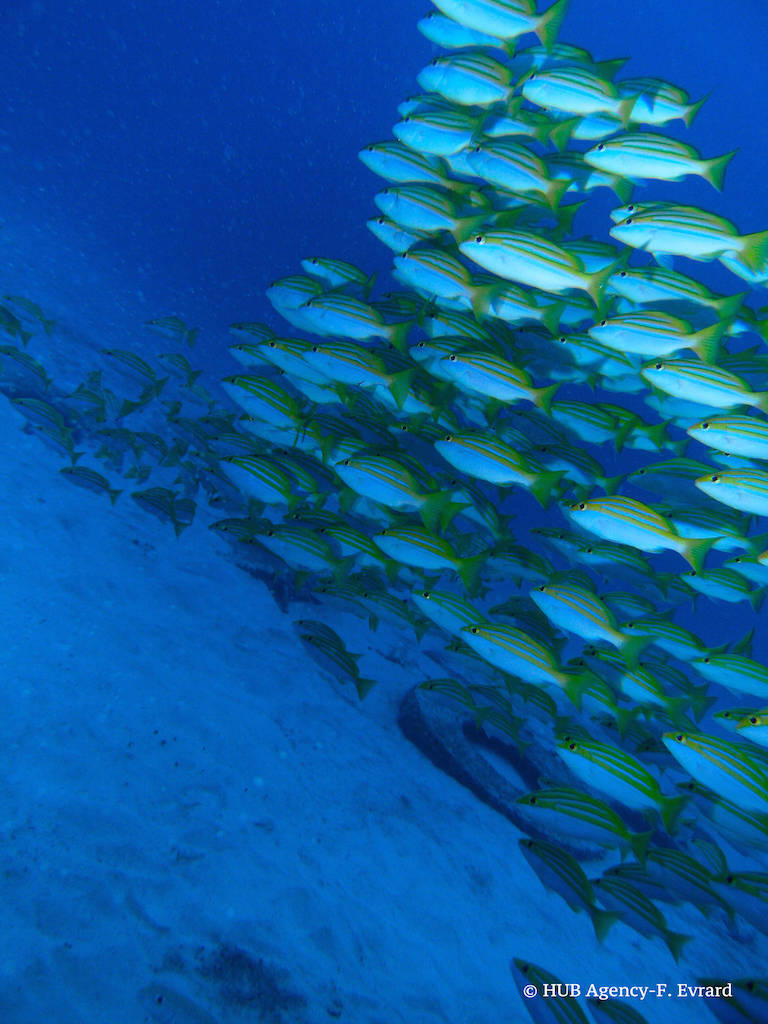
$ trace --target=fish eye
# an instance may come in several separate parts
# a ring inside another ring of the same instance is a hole
[[[577,745],[575,743],[571,742],[570,744],[569,742],[568,749],[572,751],[573,751],[577,749]]]
[[[452,436],[450,435],[445,435],[444,440],[446,441],[450,441],[452,440]]]
[[[755,716],[751,716],[749,719],[750,724],[754,725],[758,725],[759,719]]]
[[[708,429],[710,425],[710,423],[709,422],[705,422],[701,424],[702,429]]]
[[[659,370],[663,369],[664,364],[662,363],[657,363],[654,368],[657,370]]]
[[[266,536],[270,537],[274,536],[274,532],[272,531],[267,531],[266,534]]]
[[[410,121],[410,117],[408,116],[407,116],[403,118],[403,123],[407,123]]]
[[[725,877],[725,881],[729,884],[733,884],[734,880],[734,876],[729,874]]]
[[[319,346],[315,345],[316,346],[312,346],[311,350],[313,353],[317,353],[319,349]]]
[[[531,797],[529,803],[532,805],[536,803],[537,802],[537,798],[535,797]]]
[[[382,225],[385,223],[385,218],[381,217],[376,220],[377,224]]]
[[[607,320],[603,320],[600,322],[600,326],[604,326],[607,324]]]
[[[715,475],[711,477],[711,482],[718,482],[720,478],[719,475]]]
[[[631,204],[626,207],[626,211],[629,213],[634,211],[636,209],[635,208],[634,204]]]
[[[675,737],[676,741],[681,742],[685,741],[684,740],[684,735],[682,734],[677,734]]]
[[[631,623],[627,623],[627,627],[625,628],[632,629],[636,626],[635,625],[634,622],[629,622]]]
[[[598,152],[599,152],[605,149],[605,145],[601,143],[600,143],[597,148]]]
[[[380,534],[382,536],[386,536],[388,533],[387,529],[383,529]]]
[[[439,63],[439,58],[435,58],[431,63],[431,66],[437,66]]]
[[[539,592],[545,592],[546,588],[546,586],[541,586],[537,589],[539,589]]]
[[[472,627],[471,630],[470,630],[473,635],[476,635],[478,631],[476,627]]]
[[[483,244],[485,240],[484,236],[480,235],[475,237],[475,242],[478,244]]]
[[[561,336],[558,340],[562,343],[566,343],[567,341],[567,337],[565,336]]]
[[[621,277],[625,277],[627,276],[627,272],[625,271],[621,271],[620,274]]]
[[[453,354],[449,356],[449,361],[455,362],[457,358],[455,354],[454,356]]]
[[[705,664],[709,664],[710,663],[710,659],[711,658],[707,657],[703,659],[703,661]]]
[[[349,464],[349,460],[347,459],[345,460],[343,460],[343,465],[348,466]]]
[[[625,225],[629,225],[633,223],[632,218],[627,218],[625,221]]]
[[[423,592],[422,596],[426,599],[430,599],[430,592]]]
[[[581,511],[582,510],[586,509],[586,504],[582,502],[583,503],[579,503],[578,507]]]

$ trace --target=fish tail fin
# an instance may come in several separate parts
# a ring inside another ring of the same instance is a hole
[[[112,506],[114,506],[119,496],[123,493],[123,489],[109,489],[108,493]]]
[[[664,935],[664,939],[677,964],[684,947],[692,938],[692,936],[665,930]]]
[[[365,282],[362,289],[362,294],[364,301],[368,301],[377,279],[379,271],[377,269]]]
[[[590,908],[588,912],[594,929],[597,940],[602,943],[612,926],[616,923],[621,920],[623,916],[621,912],[611,911],[607,911],[595,908]]]
[[[466,503],[452,502],[453,493],[450,489],[430,494],[424,497],[419,506],[419,513],[426,529],[431,533],[436,534],[440,528],[445,528],[453,517],[462,509],[467,507]],[[445,520],[447,513],[451,513],[446,523]]]
[[[480,574],[483,566],[488,558],[489,552],[484,552],[478,555],[462,559],[459,566],[458,571],[459,576],[470,596],[474,596],[478,592],[480,585]]]
[[[686,540],[682,553],[686,560],[699,575],[703,572],[703,567],[706,554],[719,538],[715,537],[709,537],[700,539]]]
[[[586,201],[583,201],[558,207],[555,213],[558,223],[557,232],[561,238],[571,233],[573,229],[573,222],[577,213]]]
[[[719,191],[722,191],[723,185],[723,181],[726,168],[731,160],[739,150],[735,150],[722,156],[706,161],[706,168],[702,176]]]
[[[639,657],[646,648],[653,643],[653,636],[631,636],[625,642],[621,644],[621,653],[627,666],[632,670],[636,669],[638,665]]]
[[[457,244],[467,241],[480,227],[486,223],[489,215],[487,211],[481,214],[473,216],[459,218],[455,222],[451,232]]]
[[[679,818],[690,798],[687,793],[677,797],[663,797],[661,801],[660,809],[662,821],[667,832],[671,835],[676,832]]]
[[[572,182],[567,178],[563,179],[552,179],[548,182],[548,186],[544,194],[551,209],[556,209],[560,204],[565,194],[571,186]]]
[[[615,715],[620,738],[624,739],[630,727],[637,717],[638,712],[638,708],[616,708]]]
[[[534,29],[535,33],[547,51],[551,52],[557,40],[558,35],[569,6],[570,0],[558,0],[545,13],[541,15]]]
[[[745,634],[745,636],[731,646],[726,644],[726,651],[730,647],[729,653],[743,655],[751,657],[754,634],[754,627]]]
[[[193,348],[196,342],[198,334],[198,328],[194,328],[186,332],[185,336],[188,344],[190,348]]]
[[[631,250],[625,249],[615,261],[603,269],[587,275],[588,281],[586,290],[592,299],[599,313],[603,307],[604,290],[607,283],[610,278],[618,269],[624,265],[629,257]]]
[[[572,133],[579,122],[581,118],[570,118],[557,122],[552,127],[546,126],[542,126],[544,133],[544,137],[538,140],[543,143],[550,142],[554,145],[558,152],[562,152],[566,149],[571,137]]]
[[[614,192],[622,204],[628,204],[634,191],[635,184],[632,180],[627,178],[617,177],[615,181],[610,186],[611,190]]]
[[[398,408],[402,410],[411,388],[414,379],[419,372],[418,367],[395,372],[389,380],[388,388]]]
[[[563,685],[563,689],[566,695],[580,712],[581,710],[583,693],[595,682],[597,677],[587,672],[584,673],[573,673],[568,675]]]
[[[635,857],[638,862],[644,869],[646,862],[646,854],[649,843],[654,834],[653,830],[641,833],[631,833],[629,839],[630,846]]]
[[[620,102],[618,106],[617,113],[625,129],[627,128],[631,122],[631,117],[637,100],[637,96],[630,96]]]
[[[693,121],[699,111],[711,94],[713,90],[710,90],[702,99],[695,103],[688,106],[682,118],[687,128],[690,128]]]
[[[551,416],[551,406],[554,396],[560,387],[562,382],[557,383],[540,389],[535,389],[533,395],[534,404],[544,412],[547,416]]]
[[[707,693],[708,685],[706,684],[700,687],[693,687],[688,698],[690,706],[695,720],[697,724],[710,707],[717,702],[717,698],[708,696]]]
[[[728,325],[726,321],[722,320],[689,336],[689,347],[699,355],[703,362],[710,364],[716,363],[720,350],[720,341]]]
[[[632,418],[627,418],[621,425],[617,431],[614,444],[617,452],[620,452],[631,434],[640,422],[638,417],[633,416]]]
[[[617,493],[619,488],[625,479],[625,475],[623,474],[611,477],[603,477],[598,481],[606,492],[606,495],[613,495]]]
[[[765,587],[761,587],[750,592],[748,599],[755,613],[759,613],[762,607],[766,594]]]
[[[362,701],[370,691],[378,682],[377,680],[369,679],[358,676],[353,680],[358,693],[359,699]]]
[[[533,484],[530,489],[531,494],[535,497],[543,509],[547,509],[551,503],[552,491],[562,479],[564,471],[549,471],[540,473]]]
[[[566,307],[566,302],[553,302],[542,308],[542,315],[540,321],[553,336],[559,335],[559,328],[560,320]]]
[[[408,351],[407,339],[414,322],[409,320],[390,325],[387,332],[388,339],[394,348],[398,351],[404,354]]]
[[[57,321],[52,319],[42,319],[41,323],[47,336],[51,335],[56,325]]]
[[[743,244],[740,253],[743,262],[752,270],[758,272],[765,270],[768,259],[768,230],[742,236],[741,240]]]
[[[725,296],[712,302],[712,308],[724,319],[730,321],[735,317],[741,308],[744,300],[750,293],[746,292],[730,296]]]

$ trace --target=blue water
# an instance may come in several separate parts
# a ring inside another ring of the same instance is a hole
[[[161,347],[141,325],[147,318],[175,314],[201,330],[192,361],[213,381],[232,370],[228,324],[260,320],[282,330],[263,290],[310,256],[335,256],[385,276],[392,257],[364,227],[381,184],[356,158],[364,144],[390,138],[398,102],[416,89],[415,76],[436,51],[414,27],[429,5],[418,0],[389,0],[382,5],[326,0],[288,4],[225,2],[42,3],[6,0],[0,46],[2,89],[0,128],[0,253],[7,238],[2,290],[34,298],[66,327],[45,350],[55,382],[72,388],[91,369],[94,350],[106,343],[151,357]],[[368,649],[382,675],[377,694],[389,685],[382,649],[395,654],[391,692],[370,714],[376,730],[331,689],[323,698],[324,745],[331,747],[337,703],[349,755],[302,765],[329,776],[314,792],[302,772],[283,777],[287,858],[280,875],[243,872],[253,886],[282,896],[246,914],[215,877],[221,863],[205,839],[189,840],[206,868],[164,905],[162,891],[174,871],[159,861],[150,835],[135,843],[136,861],[97,857],[90,826],[68,832],[70,845],[91,851],[76,868],[55,848],[56,813],[35,850],[8,838],[5,866],[14,906],[0,954],[0,1017],[9,1024],[246,1021],[446,1022],[481,1024],[527,1019],[507,967],[510,956],[538,954],[557,975],[632,984],[638,973],[729,975],[728,951],[740,944],[733,977],[754,973],[767,941],[745,925],[734,937],[718,924],[706,953],[678,973],[665,948],[626,931],[605,952],[586,925],[528,874],[522,886],[538,886],[535,906],[503,872],[506,845],[517,855],[515,831],[461,788],[410,749],[395,725],[398,697],[416,681],[416,655],[393,629],[371,638],[360,627],[353,650]],[[7,571],[30,601],[21,623],[38,619],[36,599],[63,625],[56,641],[34,631],[25,647],[8,586],[7,698],[15,709],[6,732],[35,726],[35,689],[56,694],[58,645],[74,623],[105,615],[102,633],[72,643],[85,684],[96,687],[107,663],[115,676],[159,678],[163,645],[176,645],[181,663],[195,663],[195,628],[245,638],[232,659],[233,679],[256,667],[265,716],[310,744],[314,726],[301,689],[282,702],[269,688],[273,641],[244,634],[260,621],[274,633],[275,665],[290,678],[293,613],[283,617],[264,588],[227,567],[218,579],[211,541],[187,532],[169,559],[168,577],[141,573],[119,545],[173,546],[172,531],[157,524],[135,526],[136,509],[114,514],[97,498],[58,483],[58,460],[4,419],[14,472],[4,476],[9,550]],[[713,91],[684,140],[708,156],[738,149],[721,196],[699,178],[636,190],[635,199],[671,198],[723,214],[745,234],[768,226],[768,127],[765,80],[768,63],[768,5],[759,0],[699,4],[684,0],[574,0],[560,38],[589,50],[596,60],[631,56],[624,74],[662,78],[685,88],[694,100]],[[31,754],[69,714],[60,694],[41,701],[46,725],[24,756],[5,815],[9,837],[46,786],[64,806],[75,798],[89,755],[65,745],[78,771],[57,773]],[[330,845],[346,830],[372,852],[354,860],[363,880],[349,929],[361,946],[341,940],[307,894],[343,882],[349,852],[341,842],[326,854],[302,848],[304,816],[316,813],[326,800]],[[768,657],[766,618],[701,601],[679,620],[717,644],[756,626],[755,657]],[[143,604],[160,610],[164,586],[189,619],[159,626],[141,669],[135,630],[120,631],[98,602],[115,601],[126,616]],[[221,713],[207,771],[216,776],[215,797],[189,796],[190,807],[208,800],[239,809],[228,773],[240,780]],[[413,918],[389,912],[393,904],[441,906],[434,928],[407,945]],[[577,223],[581,233],[605,238],[612,195],[594,197]],[[357,728],[362,751],[370,740],[382,772],[391,758],[404,780],[384,784],[354,757]],[[109,697],[109,735],[135,721],[129,691]],[[246,969],[231,955],[223,983],[222,950],[249,949],[251,998],[231,998]],[[706,264],[696,276],[715,291],[741,290],[720,264]],[[69,933],[77,902],[64,879],[77,871],[91,908]],[[712,1020],[704,1005],[674,1002],[681,1021]],[[377,857],[388,858],[385,884],[365,899]],[[149,770],[134,783],[155,795],[171,782]],[[92,588],[99,554],[116,572],[113,582]],[[298,965],[306,934],[325,957]],[[671,1009],[645,1006],[639,1008],[652,1023],[671,1020]],[[30,702],[18,705],[14,679],[32,679]],[[96,697],[75,715],[81,726],[98,713]],[[241,722],[230,741],[235,753],[249,749]],[[431,850],[422,833],[445,855],[429,880]],[[173,731],[176,696],[169,696],[162,728]],[[240,599],[230,617],[219,605],[236,586]],[[213,836],[219,811],[214,807],[198,828]],[[218,673],[229,657],[224,643],[208,668]],[[43,862],[48,866],[28,890],[22,877]],[[251,855],[250,837],[231,854],[239,864]],[[350,792],[366,811],[345,820]],[[240,707],[237,682],[219,706]],[[675,930],[709,927],[696,913]],[[207,693],[188,696],[204,720]],[[252,966],[263,957],[278,973],[265,976]],[[487,864],[472,841],[477,831],[488,846]],[[207,927],[209,955],[194,959]],[[104,799],[121,806],[117,782]],[[398,844],[398,828],[415,833]],[[169,675],[185,680],[175,661]],[[16,928],[26,936],[14,951]],[[514,945],[521,928],[528,945]]]

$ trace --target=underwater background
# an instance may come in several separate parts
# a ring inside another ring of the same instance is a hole
[[[662,904],[670,930],[692,936],[677,963],[660,937],[642,936],[619,921],[601,943],[587,913],[574,913],[556,892],[547,892],[517,847],[525,833],[422,751],[397,723],[402,701],[415,685],[446,673],[429,661],[415,633],[382,620],[375,632],[362,620],[312,602],[277,563],[253,564],[209,524],[221,516],[199,496],[196,520],[179,534],[128,498],[137,486],[108,471],[117,500],[74,487],[59,471],[66,463],[10,401],[1,401],[2,606],[0,757],[0,1019],[11,1024],[309,1022],[494,1024],[498,1021],[560,1021],[564,1010],[524,1000],[508,964],[517,957],[580,987],[668,985],[674,996],[628,1000],[652,1024],[717,1020],[704,997],[677,995],[679,983],[766,977],[767,938],[748,921],[689,901]],[[240,370],[229,352],[231,322],[260,322],[291,335],[263,294],[273,280],[301,272],[301,259],[327,255],[379,274],[375,294],[388,290],[392,254],[365,228],[382,184],[356,156],[367,143],[391,138],[398,103],[417,90],[416,75],[439,51],[415,29],[429,4],[392,0],[384,5],[324,1],[293,3],[8,3],[4,7],[0,188],[2,294],[28,297],[56,322],[49,335],[37,324],[25,349],[44,366],[56,395],[70,395],[103,362],[102,349],[131,350],[148,361],[171,348],[144,327],[146,320],[174,315],[199,331],[194,349],[179,346],[219,402],[233,408],[217,381]],[[707,156],[738,149],[720,194],[701,178],[636,188],[635,200],[675,199],[726,216],[745,234],[768,227],[768,119],[765,112],[768,6],[759,0],[713,4],[573,0],[559,39],[588,50],[596,61],[631,57],[622,75],[658,77],[707,100],[689,131],[674,134]],[[738,640],[753,628],[752,658],[768,661],[766,613],[701,598],[676,617],[712,647]],[[360,673],[378,683],[364,699],[308,655],[293,621],[308,619],[329,623],[361,657]],[[581,210],[576,233],[606,241],[616,197],[603,188]],[[3,355],[0,387],[8,398],[45,393],[11,356]],[[686,270],[718,294],[747,288],[717,262]],[[734,870],[765,872],[765,851],[736,849],[712,832]],[[472,745],[514,787],[521,781],[499,750]],[[580,861],[590,879],[620,859],[612,852]],[[730,1021],[765,1020],[754,1007]],[[754,309],[766,304],[765,288],[754,290]],[[627,471],[614,452],[607,473]],[[138,391],[114,378],[119,397]]]

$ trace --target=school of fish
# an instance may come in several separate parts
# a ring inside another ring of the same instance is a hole
[[[266,295],[287,328],[243,321],[232,325],[234,372],[209,390],[187,358],[198,333],[173,315],[145,325],[169,344],[152,364],[128,350],[104,349],[101,365],[71,392],[60,391],[32,352],[58,325],[29,297],[4,294],[0,308],[2,388],[38,436],[67,460],[62,475],[115,502],[127,487],[137,505],[182,533],[204,505],[244,566],[294,596],[312,594],[320,609],[393,624],[411,635],[440,669],[421,685],[468,710],[476,725],[512,741],[524,759],[531,743],[549,750],[559,773],[516,801],[532,835],[518,842],[523,856],[544,887],[590,919],[601,943],[619,921],[649,941],[661,940],[677,961],[694,938],[669,929],[662,907],[681,902],[768,936],[768,664],[752,658],[752,632],[718,646],[679,623],[686,608],[760,612],[768,580],[768,307],[759,310],[759,290],[768,285],[768,230],[744,235],[725,218],[679,202],[631,202],[635,184],[700,176],[720,191],[732,153],[705,155],[676,138],[701,107],[678,86],[657,79],[620,77],[626,60],[594,62],[587,52],[557,40],[569,0],[538,13],[532,0],[438,0],[418,28],[440,51],[417,77],[422,92],[402,103],[392,139],[366,144],[359,158],[382,181],[369,229],[390,251],[397,290],[375,294],[378,276],[332,257],[307,257],[298,274],[273,282]],[[768,979],[698,979],[709,1010],[725,1024],[753,1024],[768,1019]],[[374,685],[336,630],[318,618],[295,623],[304,650],[337,679],[353,684],[362,700]],[[646,1020],[628,1002],[602,995],[583,1003],[574,996],[524,1002],[535,1024]],[[579,236],[573,224],[594,191],[607,189],[617,198],[604,241]],[[714,294],[696,280],[696,264],[718,260],[733,276],[733,294]],[[545,968],[516,958],[510,966],[518,985],[560,984]],[[579,861],[608,849],[622,860],[590,879]],[[752,869],[732,871],[734,855]]]

